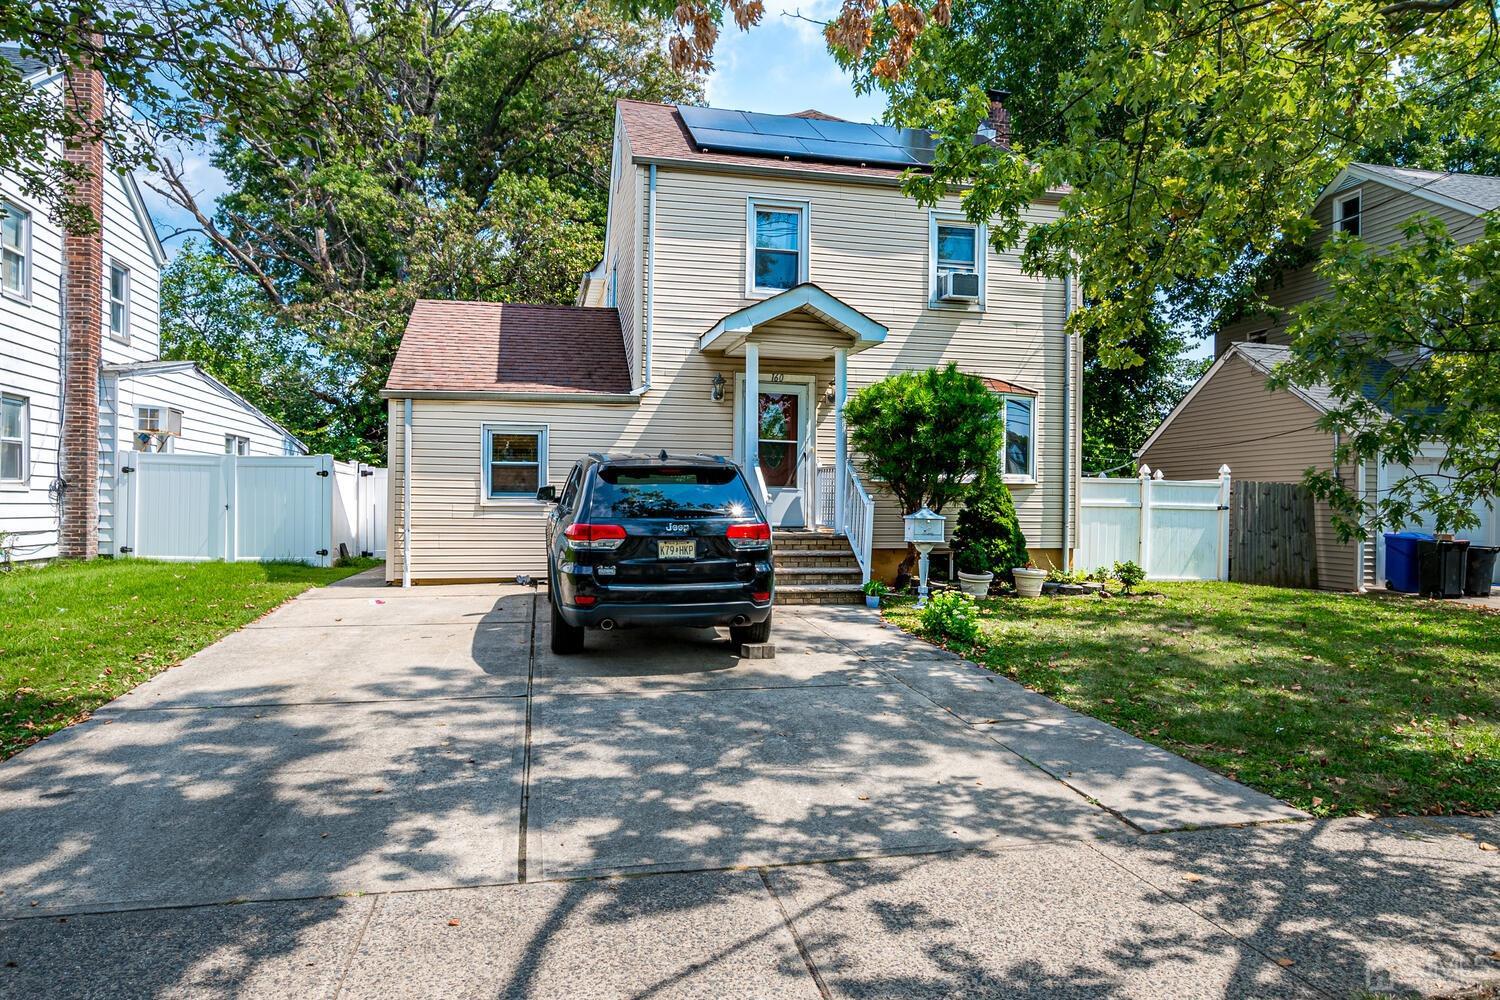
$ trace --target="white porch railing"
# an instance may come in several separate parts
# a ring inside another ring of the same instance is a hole
[[[836,527],[835,521],[836,507],[835,497],[836,479],[836,467],[832,465],[819,465],[816,470],[815,488],[816,504],[816,523],[819,527],[832,529]]]
[[[846,462],[838,478],[839,488],[842,492],[842,505],[845,521],[843,529],[862,571],[862,583],[867,583],[871,577],[874,510],[874,502],[860,481],[852,463]]]

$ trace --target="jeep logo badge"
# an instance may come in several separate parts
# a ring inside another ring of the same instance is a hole
[[[667,524],[665,530],[669,532],[684,533],[688,532],[691,524],[672,522]]]

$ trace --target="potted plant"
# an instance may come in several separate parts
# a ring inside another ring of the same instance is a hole
[[[1039,597],[1048,573],[1036,567],[1034,562],[1028,561],[1024,567],[1018,567],[1012,570],[1018,597]]]
[[[878,609],[884,596],[888,595],[890,589],[883,581],[872,579],[864,584],[862,588],[867,606],[872,609]]]
[[[960,588],[963,593],[977,597],[983,597],[987,595],[994,578],[988,554],[982,545],[969,545],[957,551],[955,560]]]

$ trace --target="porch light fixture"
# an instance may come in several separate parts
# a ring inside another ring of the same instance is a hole
[[[722,402],[725,397],[725,388],[726,381],[721,373],[715,372],[714,376],[711,382],[711,401],[716,402]]]
[[[835,401],[835,392],[833,384],[831,382],[826,388],[822,398],[824,405],[831,407]]]

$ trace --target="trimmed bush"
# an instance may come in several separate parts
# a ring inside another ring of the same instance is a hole
[[[957,520],[953,541],[958,569],[968,573],[992,572],[1006,577],[1012,569],[1026,565],[1029,559],[1025,538],[1019,526],[1011,494],[999,476],[991,472],[983,475],[968,498]]]

